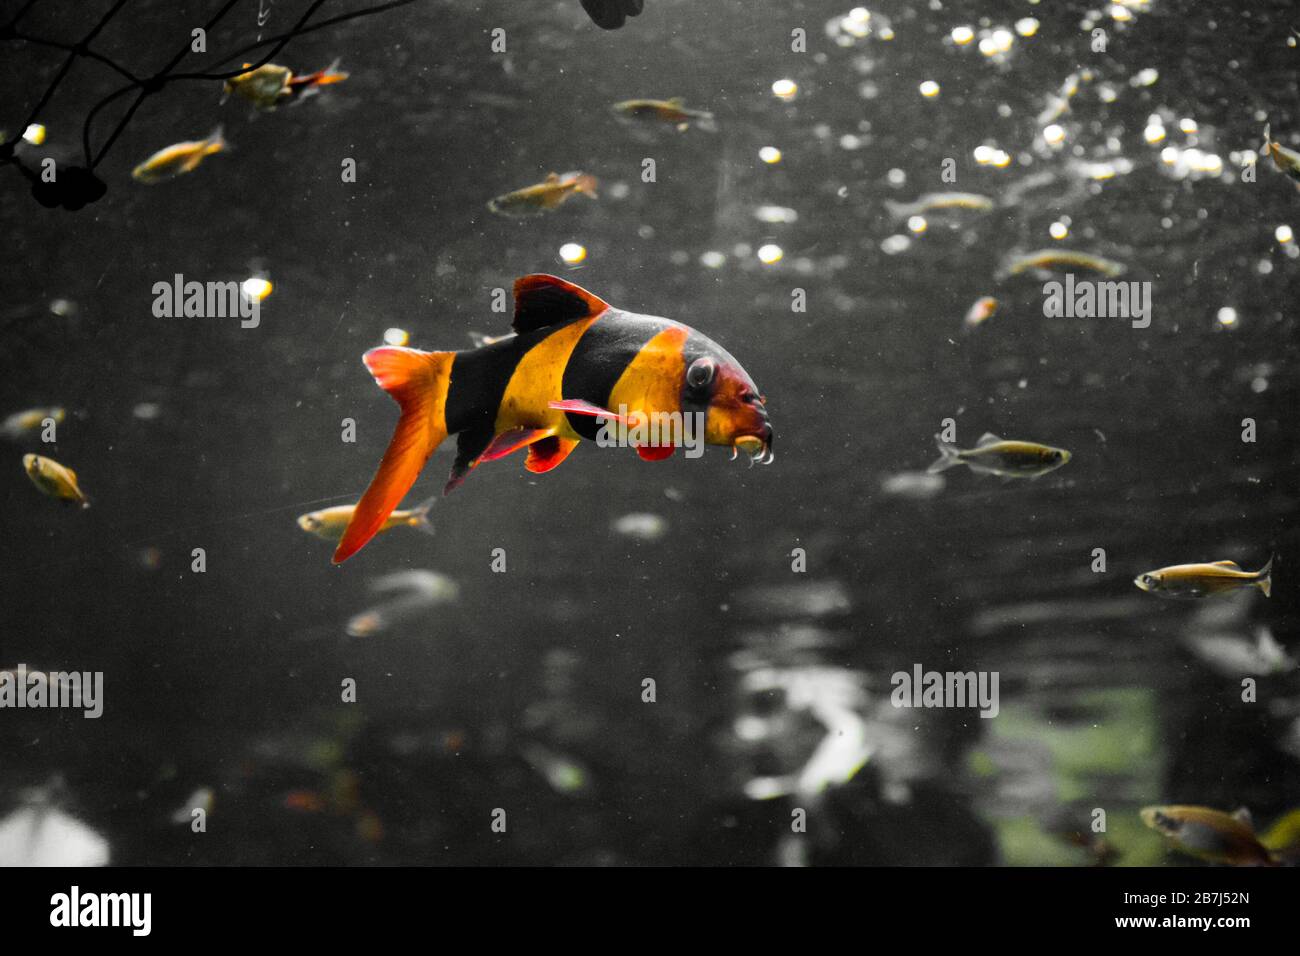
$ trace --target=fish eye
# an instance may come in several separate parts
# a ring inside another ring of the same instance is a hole
[[[692,388],[697,389],[703,388],[711,384],[716,374],[717,368],[716,362],[712,358],[703,357],[694,361],[687,370],[686,377],[687,384]]]

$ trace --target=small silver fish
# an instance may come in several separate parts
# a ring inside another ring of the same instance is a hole
[[[994,200],[981,194],[958,192],[925,193],[912,203],[902,203],[890,200],[885,201],[886,209],[895,220],[901,220],[931,212],[939,211],[962,210],[985,212],[994,208]]]
[[[1245,572],[1232,560],[1171,566],[1141,574],[1133,581],[1139,589],[1165,597],[1179,599],[1195,599],[1224,593],[1242,588],[1257,587],[1267,596],[1271,596],[1272,572],[1274,557],[1270,558],[1262,568],[1255,572]]]
[[[1008,478],[1035,478],[1053,471],[1067,463],[1072,458],[1069,451],[1032,442],[1005,440],[991,433],[985,433],[973,449],[963,450],[935,435],[935,441],[942,456],[926,469],[931,475],[963,463],[976,473],[997,475]]]
[[[1294,180],[1300,183],[1300,153],[1287,147],[1272,139],[1270,125],[1266,125],[1264,131],[1264,138],[1263,151],[1272,158],[1276,167]]]
[[[34,408],[8,415],[0,424],[0,437],[18,441],[41,429],[47,418],[56,424],[64,422],[66,411],[61,407],[49,407],[47,408]]]

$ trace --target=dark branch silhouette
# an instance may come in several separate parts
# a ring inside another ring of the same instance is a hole
[[[223,72],[180,72],[176,70],[191,53],[190,41],[186,42],[163,68],[152,76],[143,77],[89,46],[131,0],[117,0],[84,37],[75,43],[37,36],[19,29],[19,24],[40,0],[28,0],[0,29],[0,41],[17,42],[63,51],[68,55],[20,129],[25,130],[38,119],[76,63],[83,59],[103,65],[129,82],[100,99],[87,113],[81,130],[84,165],[59,168],[55,182],[45,182],[36,170],[27,167],[16,153],[19,137],[0,143],[0,165],[13,165],[30,184],[33,196],[42,206],[76,210],[101,199],[108,186],[94,173],[145,101],[176,81],[222,81],[272,61],[294,38],[351,20],[383,12],[415,2],[411,0],[391,0],[310,23],[312,18],[329,0],[313,0],[291,29],[240,48],[213,59],[214,70],[259,50],[271,48],[252,64]],[[91,135],[95,120],[104,109],[133,92],[137,94],[97,151],[92,150]],[[240,0],[227,0],[202,28],[209,33],[239,4]],[[641,0],[620,0],[639,6]]]
[[[582,6],[594,22],[600,27],[608,30],[617,29],[623,26],[628,16],[637,16],[642,12],[645,0],[581,0]]]

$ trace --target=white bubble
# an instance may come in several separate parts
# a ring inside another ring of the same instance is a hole
[[[920,84],[919,89],[922,96],[928,98],[932,98],[937,97],[940,91],[940,87],[938,83],[932,80],[926,80]]]
[[[1051,224],[1049,228],[1049,233],[1053,239],[1060,240],[1066,238],[1069,234],[1069,228],[1064,222],[1056,221]]]
[[[1063,127],[1058,124],[1052,124],[1044,128],[1043,133],[1044,140],[1051,145],[1059,145],[1065,138],[1065,131]]]
[[[921,235],[927,230],[928,226],[926,219],[922,216],[917,215],[909,217],[907,224],[910,231],[917,235]]]
[[[782,158],[781,150],[772,146],[764,146],[759,151],[759,156],[762,162],[769,164],[776,164],[781,162]]]
[[[772,85],[772,93],[779,98],[786,100],[792,99],[797,95],[798,89],[797,84],[791,79],[786,78],[775,81]]]
[[[1280,243],[1289,243],[1294,239],[1292,228],[1288,225],[1279,225],[1275,231],[1275,238]]]
[[[763,205],[755,209],[754,214],[757,220],[768,223],[792,223],[798,220],[797,211],[792,208],[772,205]]]
[[[383,340],[387,345],[394,346],[406,346],[410,339],[409,334],[406,330],[396,327],[392,327],[385,330],[383,334]]]
[[[979,145],[973,152],[975,160],[981,165],[990,165],[1000,168],[1009,165],[1011,158],[1006,152],[1000,149],[986,145]]]
[[[905,235],[897,234],[889,237],[881,242],[881,250],[887,254],[892,255],[906,251],[911,246],[911,239]]]
[[[560,258],[565,262],[569,264],[575,264],[580,263],[586,259],[587,255],[587,250],[582,244],[569,242],[564,244],[560,247],[559,254]]]
[[[952,29],[950,36],[954,43],[958,45],[968,45],[974,38],[974,32],[972,28],[968,26],[959,26]]]
[[[271,282],[264,277],[256,276],[245,279],[241,284],[241,290],[246,299],[250,301],[260,302],[271,294],[273,287]]]
[[[784,254],[783,250],[778,246],[774,244],[766,244],[757,249],[757,256],[761,262],[767,265],[775,264],[783,258]]]
[[[1231,307],[1226,306],[1219,309],[1216,317],[1220,326],[1225,327],[1232,327],[1236,325],[1238,321],[1238,316],[1236,310]]]

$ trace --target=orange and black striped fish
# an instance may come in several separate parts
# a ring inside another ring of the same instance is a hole
[[[598,439],[611,420],[632,426],[623,436],[646,435],[636,425],[666,416],[702,423],[703,442],[745,451],[752,461],[770,461],[773,435],[764,400],[749,375],[729,353],[703,334],[677,321],[619,310],[588,291],[551,275],[533,274],[515,281],[514,334],[479,348],[450,352],[425,352],[407,348],[383,347],[370,350],[362,359],[378,383],[401,407],[401,418],[377,472],[358,504],[332,559],[338,564],[357,552],[374,536],[414,483],[430,455],[448,435],[457,435],[457,454],[444,495],[455,489],[478,464],[527,448],[526,468],[535,474],[549,471],[564,461],[581,439]],[[632,438],[629,442],[646,461],[671,456],[676,443]]]

